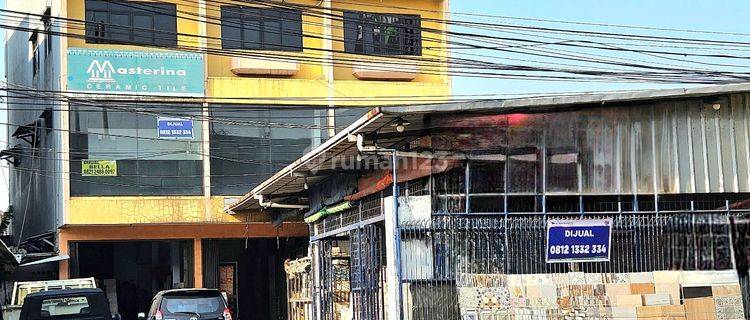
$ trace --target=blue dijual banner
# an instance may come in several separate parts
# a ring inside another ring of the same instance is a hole
[[[157,120],[158,136],[159,138],[170,139],[185,139],[189,140],[194,138],[194,131],[193,120],[188,119],[174,118],[167,118],[159,117]]]
[[[204,96],[205,88],[204,82],[205,78],[204,60],[202,54],[174,51],[154,52],[92,49],[69,48],[68,53],[68,90],[82,92],[151,95],[188,96]]]
[[[589,219],[567,220],[566,219],[556,220],[548,220],[547,227],[547,238],[546,259],[547,263],[576,262],[596,262],[609,261],[610,257],[611,233],[612,219]]]

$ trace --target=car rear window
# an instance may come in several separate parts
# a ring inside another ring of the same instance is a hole
[[[40,317],[44,318],[57,316],[80,315],[86,315],[91,313],[90,305],[87,296],[72,296],[70,297],[50,298],[42,300],[41,305]]]
[[[168,314],[194,313],[203,314],[213,314],[222,313],[225,307],[223,298],[221,295],[211,293],[207,294],[196,294],[176,295],[164,296],[162,303],[162,311]]]

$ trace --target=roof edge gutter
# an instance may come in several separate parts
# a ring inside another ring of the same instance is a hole
[[[255,197],[258,201],[261,207],[265,208],[266,209],[270,208],[285,209],[297,209],[301,210],[305,209],[309,209],[309,205],[289,204],[285,204],[274,202],[270,200],[264,202],[263,195],[256,195]]]

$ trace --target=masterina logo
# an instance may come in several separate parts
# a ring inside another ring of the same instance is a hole
[[[102,83],[115,82],[112,74],[127,75],[141,75],[164,76],[177,76],[184,77],[187,75],[187,71],[183,69],[168,69],[163,67],[155,68],[145,68],[141,67],[125,68],[115,68],[109,60],[104,60],[103,63],[98,60],[93,60],[86,71],[89,75],[89,81]]]
[[[89,81],[94,82],[113,82],[115,81],[112,76],[115,71],[115,69],[110,61],[106,59],[103,64],[98,60],[93,60],[90,65],[86,72],[90,75]]]

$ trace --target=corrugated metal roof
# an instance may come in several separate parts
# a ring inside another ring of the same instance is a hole
[[[356,142],[349,139],[350,135],[376,133],[380,135],[396,132],[389,124],[397,118],[403,118],[411,122],[410,131],[418,131],[424,115],[439,113],[486,113],[537,112],[561,108],[590,105],[605,105],[619,103],[702,97],[750,91],[750,84],[734,84],[729,85],[676,89],[643,90],[631,91],[598,92],[579,94],[531,97],[497,100],[489,100],[433,104],[395,106],[375,108],[327,141],[278,172],[247,193],[244,197],[227,207],[228,212],[243,210],[260,209],[259,196],[295,194],[304,191],[305,183],[312,185],[326,177],[326,172],[333,172],[341,169],[340,163],[331,160],[343,156],[356,156],[358,152],[356,146]],[[386,147],[397,140],[378,140],[379,146]],[[321,174],[308,175],[312,172]]]
[[[535,111],[580,105],[617,103],[669,99],[682,99],[692,97],[700,97],[750,91],[750,83],[688,88],[647,90],[596,92],[579,94],[539,96],[499,100],[488,100],[465,102],[385,107],[381,108],[381,113],[388,114],[436,113],[443,112],[484,112],[488,111],[499,112],[511,112],[523,110]]]

